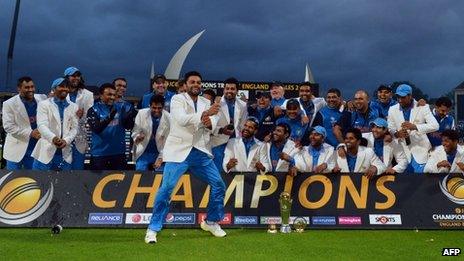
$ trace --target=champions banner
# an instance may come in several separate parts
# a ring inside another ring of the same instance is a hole
[[[413,174],[385,175],[369,180],[360,174],[300,174],[293,178],[283,173],[264,175],[253,173],[232,173],[223,175],[226,185],[225,208],[226,215],[220,223],[227,227],[261,227],[280,222],[279,194],[283,191],[289,191],[293,199],[290,222],[297,217],[302,217],[308,222],[308,228],[328,229],[363,228],[390,229],[464,229],[464,176],[460,174]],[[0,227],[49,227],[55,224],[60,224],[66,227],[146,227],[150,219],[154,200],[162,179],[162,173],[127,171],[109,171],[103,172],[81,171],[58,172],[16,171],[0,170]],[[193,176],[186,174],[180,180],[173,192],[170,212],[165,221],[166,227],[196,227],[205,217],[209,194],[209,188]]]

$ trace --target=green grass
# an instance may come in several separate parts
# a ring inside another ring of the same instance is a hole
[[[441,252],[443,247],[464,247],[464,235],[462,231],[419,231],[405,230],[401,231],[369,230],[308,230],[301,234],[297,233],[287,234],[268,234],[265,230],[251,229],[227,229],[228,236],[224,238],[214,238],[209,233],[196,229],[165,229],[158,236],[158,244],[148,245],[143,242],[145,229],[65,229],[61,234],[52,236],[49,229],[18,229],[0,229],[0,260],[36,260],[40,259],[55,260],[79,259],[84,260],[109,260],[113,259],[136,260],[189,260],[193,259],[212,260],[292,260],[325,259],[338,260],[408,260],[420,258],[426,260],[441,258]]]

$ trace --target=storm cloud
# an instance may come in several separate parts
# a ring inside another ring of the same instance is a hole
[[[407,1],[235,1],[122,1],[70,1],[48,0],[40,1],[22,0],[14,56],[13,79],[26,74],[32,76],[42,92],[47,92],[52,80],[60,76],[66,67],[72,65],[81,69],[88,84],[97,85],[109,81],[118,76],[125,76],[129,82],[128,95],[140,95],[147,90],[151,61],[155,62],[155,71],[163,73],[172,56],[185,41],[202,30],[207,30],[190,52],[182,71],[197,70],[203,73],[205,79],[222,80],[231,76],[248,81],[272,81],[299,82],[304,79],[304,65],[309,62],[315,79],[324,91],[333,86],[342,89],[346,96],[351,96],[356,89],[374,90],[379,84],[403,80],[412,81],[431,97],[440,96],[453,88],[463,81],[464,62],[463,45],[464,41],[462,12],[464,3],[460,1],[411,0]],[[4,86],[6,72],[6,57],[15,1],[0,0],[0,47],[2,60],[0,60],[0,86]]]

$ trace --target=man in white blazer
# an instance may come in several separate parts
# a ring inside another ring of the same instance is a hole
[[[133,159],[136,163],[136,170],[141,171],[145,171],[149,169],[159,169],[163,162],[163,158],[162,154],[165,142],[168,135],[170,127],[169,114],[167,111],[163,110],[165,101],[162,95],[153,95],[150,101],[150,106],[151,107],[139,110],[135,120],[135,124],[132,133],[132,137],[134,141],[133,150]]]
[[[435,149],[431,154],[425,166],[424,171],[426,173],[464,173],[464,148],[458,144],[459,140],[459,133],[455,130],[448,129],[443,131],[441,136],[442,140],[442,145],[435,148]]]
[[[374,176],[379,175],[385,172],[386,168],[385,164],[378,158],[372,149],[360,145],[362,137],[361,131],[357,128],[352,128],[347,130],[345,135],[346,157],[341,157],[336,153],[336,165],[333,172],[338,173],[340,172],[345,173],[354,173],[352,172],[364,173],[368,178],[372,178]]]
[[[272,138],[271,142],[268,142],[263,145],[263,153],[267,153],[268,163],[263,163],[266,168],[266,172],[288,172],[295,164],[293,157],[298,151],[293,141],[289,139],[291,129],[289,125],[285,123],[278,123],[272,133]]]
[[[78,107],[75,103],[66,101],[69,90],[69,82],[64,78],[58,78],[52,84],[52,89],[54,89],[54,97],[49,98],[39,103],[37,111],[37,125],[42,137],[37,143],[32,153],[34,158],[33,169],[38,170],[71,170],[72,158],[72,150],[71,145],[77,133],[78,125],[78,119],[76,115]]]
[[[310,133],[309,137],[310,145],[306,146],[296,153],[294,157],[295,161],[295,167],[298,171],[303,172],[328,173],[332,171],[335,166],[335,161],[334,148],[330,145],[324,142],[327,135],[325,128],[321,126],[315,126]]]
[[[388,126],[390,131],[403,147],[409,164],[406,172],[422,173],[427,160],[429,151],[431,148],[431,144],[426,134],[439,130],[439,125],[428,106],[418,106],[417,102],[412,97],[412,87],[406,84],[403,84],[397,87],[396,94],[398,97],[398,104],[391,107],[388,112]]]
[[[188,170],[200,179],[211,186],[206,220],[201,223],[201,229],[211,232],[215,237],[222,237],[226,235],[218,223],[224,217],[224,205],[225,185],[217,168],[212,159],[210,136],[216,131],[218,119],[216,115],[219,111],[219,104],[210,105],[210,101],[200,96],[202,76],[197,72],[193,71],[186,73],[185,78],[187,85],[187,93],[174,95],[171,101],[171,127],[163,152],[163,159],[165,163],[162,182],[157,194],[154,204],[152,217],[145,236],[145,243],[156,243],[156,236],[161,229],[169,210],[170,199],[173,190],[181,176]]]
[[[25,76],[18,79],[17,87],[19,94],[14,96],[3,103],[2,113],[3,127],[7,134],[4,145],[3,156],[6,160],[6,170],[32,169],[33,161],[31,154],[37,142],[41,136],[37,126],[36,116],[38,103],[47,97],[46,96],[35,94],[35,86],[32,78]]]
[[[270,162],[267,158],[267,153],[263,153],[261,149],[262,147],[262,142],[255,138],[259,124],[258,120],[254,117],[249,117],[245,123],[240,137],[230,139],[227,144],[224,155],[223,169],[227,173],[232,172],[264,172],[266,168],[263,163]]]
[[[82,75],[79,69],[75,67],[67,67],[64,72],[64,77],[69,81],[70,85],[70,91],[67,98],[68,102],[70,101],[76,104],[78,108],[76,115],[78,118],[78,130],[77,134],[73,143],[72,150],[73,157],[72,168],[74,170],[84,170],[85,153],[88,147],[88,143],[87,138],[88,134],[87,121],[87,112],[94,105],[93,93],[86,89]]]
[[[388,125],[387,121],[383,118],[376,118],[371,124],[371,135],[367,137],[368,143],[374,151],[377,156],[387,167],[385,174],[391,174],[402,173],[407,169],[408,163],[406,155],[402,146],[399,144],[397,139],[394,139],[387,143],[385,137],[388,132]],[[396,165],[392,166],[393,160],[395,158]]]
[[[222,164],[224,160],[224,151],[228,141],[231,138],[240,137],[242,129],[248,115],[246,103],[237,97],[238,87],[239,83],[237,79],[233,78],[227,78],[224,83],[224,93],[220,101],[220,110],[218,114],[218,127],[215,136],[212,137],[212,151],[214,158],[214,162],[218,169],[222,170]]]

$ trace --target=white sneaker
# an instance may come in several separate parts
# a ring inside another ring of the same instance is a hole
[[[222,229],[219,224],[215,222],[212,224],[207,224],[207,222],[206,221],[202,221],[200,225],[200,226],[204,231],[208,231],[213,235],[216,237],[223,237],[227,235],[225,231],[223,230]]]
[[[157,242],[157,232],[153,231],[149,229],[147,229],[145,237],[145,243],[149,244],[153,244]]]

